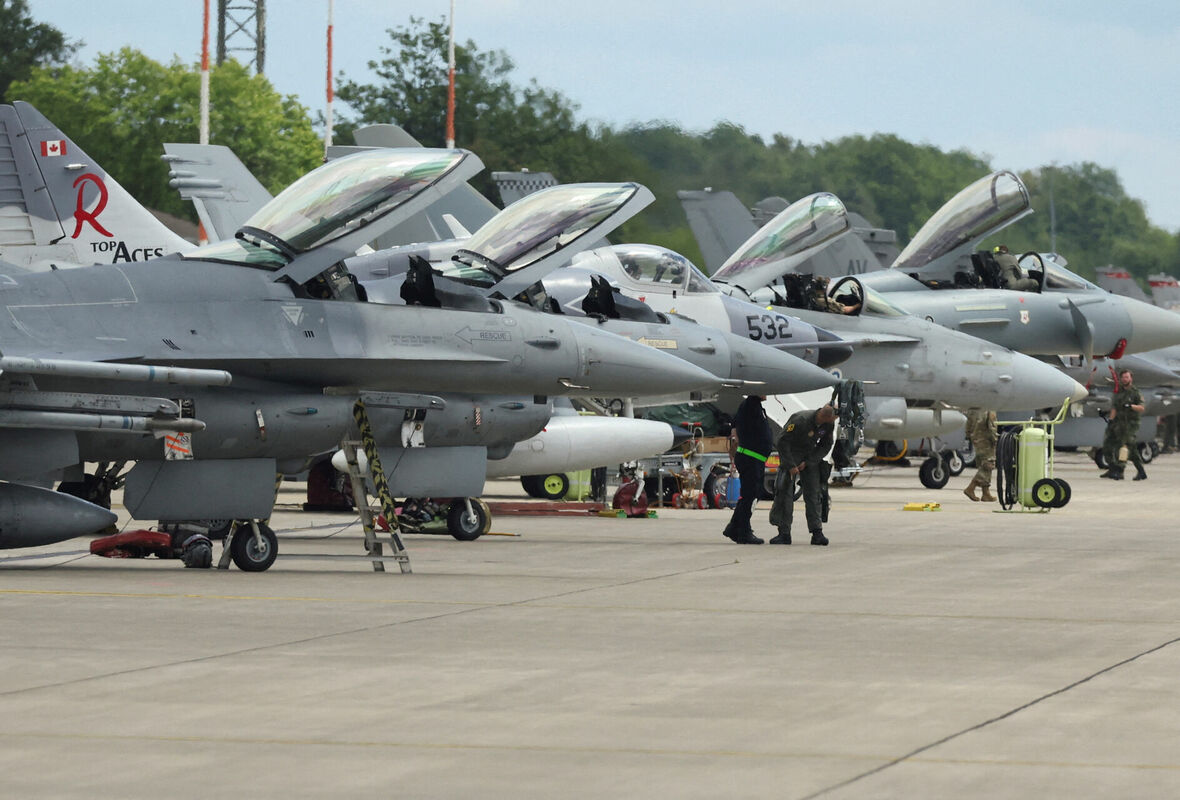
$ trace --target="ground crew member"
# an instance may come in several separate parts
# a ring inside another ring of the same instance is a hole
[[[1030,277],[1024,277],[1016,257],[1010,254],[1007,246],[1001,244],[994,249],[994,258],[1000,270],[1000,277],[1004,287],[1011,290],[1026,291],[1037,291],[1040,287],[1038,282]]]
[[[996,444],[998,437],[995,411],[972,409],[968,412],[965,430],[966,435],[973,445],[977,470],[971,482],[963,490],[964,494],[973,501],[996,502],[997,498],[991,494],[990,486],[995,465]],[[982,491],[981,497],[975,495],[975,487],[980,487]]]
[[[1174,452],[1180,448],[1180,425],[1178,425],[1180,415],[1173,413],[1159,417],[1159,421],[1161,430],[1162,444],[1161,453],[1166,454]]]
[[[770,522],[778,528],[779,534],[770,540],[772,544],[791,544],[791,530],[796,479],[802,483],[807,523],[813,545],[828,545],[829,541],[822,533],[824,480],[823,459],[832,446],[836,412],[830,404],[813,411],[806,410],[795,413],[789,418],[780,435],[777,444],[780,461],[773,506],[770,512]]]
[[[740,477],[740,497],[723,535],[740,544],[762,544],[764,540],[753,534],[751,523],[753,505],[760,493],[765,473],[765,463],[772,449],[772,432],[762,404],[766,396],[748,395],[741,403],[734,418],[733,430],[736,434],[736,450],[733,460]]]
[[[1137,441],[1141,415],[1145,409],[1142,393],[1133,385],[1133,375],[1130,369],[1124,369],[1119,372],[1119,382],[1113,401],[1108,426],[1113,426],[1114,430],[1109,430],[1111,435],[1104,443],[1105,456],[1110,468],[1101,477],[1122,480],[1128,454],[1137,470],[1135,481],[1147,479]],[[1122,453],[1126,447],[1126,456]]]

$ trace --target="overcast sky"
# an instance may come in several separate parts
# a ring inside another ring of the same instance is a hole
[[[698,132],[724,119],[767,137],[779,132],[810,144],[854,134],[890,133],[947,150],[964,148],[989,158],[993,167],[1019,169],[1091,161],[1117,170],[1128,193],[1144,201],[1151,221],[1173,231],[1180,229],[1180,102],[1180,4],[1173,0],[1108,2],[1089,0],[998,0],[948,3],[944,0],[845,0],[841,3],[764,0],[724,3],[700,0],[599,0],[574,3],[549,0],[456,0],[456,38],[484,50],[503,49],[516,64],[515,83],[534,79],[575,101],[583,118],[618,124],[666,119]],[[157,59],[197,62],[200,52],[202,0],[28,0],[33,16],[86,43],[81,61],[130,45]],[[298,95],[313,110],[323,108],[327,0],[267,0],[267,54],[265,72],[280,92]],[[406,24],[411,14],[434,21],[448,15],[450,0],[335,0],[335,67],[354,81],[369,78],[367,64],[389,40],[386,29]],[[778,192],[789,198],[821,187],[783,187]]]

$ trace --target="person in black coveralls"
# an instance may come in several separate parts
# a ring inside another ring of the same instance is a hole
[[[766,461],[773,447],[771,428],[762,405],[765,396],[748,395],[740,405],[734,419],[734,429],[737,435],[737,445],[734,461],[739,474],[741,494],[730,521],[722,534],[738,544],[762,544],[763,540],[754,534],[751,525],[753,504],[758,498],[763,483]]]

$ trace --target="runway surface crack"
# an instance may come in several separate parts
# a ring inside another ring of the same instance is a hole
[[[800,800],[812,800],[853,784],[905,762],[910,759],[944,744],[1012,717],[1019,713],[1050,699],[1068,692],[1099,677],[1163,649],[1180,642],[1179,636],[1103,668],[1069,684],[1047,693],[997,716],[963,729],[920,747],[871,769],[838,783],[802,797]]]

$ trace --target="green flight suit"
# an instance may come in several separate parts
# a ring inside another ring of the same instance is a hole
[[[983,486],[990,486],[995,465],[996,446],[998,437],[997,430],[996,415],[994,411],[973,409],[968,412],[965,433],[974,448],[977,471],[973,481]]]
[[[826,471],[822,460],[832,447],[834,424],[820,425],[816,422],[816,410],[804,410],[794,414],[789,418],[780,435],[776,445],[780,460],[774,499],[769,518],[770,523],[778,528],[779,534],[789,534],[792,522],[796,479],[802,483],[808,529],[813,535],[822,533],[823,509]],[[803,462],[807,466],[796,476],[790,476],[790,470]]]
[[[1005,288],[1010,290],[1027,291],[1038,291],[1039,283],[1031,277],[1024,277],[1017,258],[1009,253],[1000,253],[993,256],[1000,270],[1001,280]]]
[[[1124,446],[1128,449],[1128,456],[1139,471],[1143,471],[1143,463],[1138,451],[1137,440],[1140,425],[1141,413],[1132,409],[1131,405],[1143,405],[1144,401],[1141,393],[1137,387],[1120,387],[1113,397],[1112,406],[1115,412],[1114,418],[1110,423],[1109,437],[1104,440],[1104,449],[1107,463],[1125,469],[1125,459],[1119,459],[1119,449]]]

